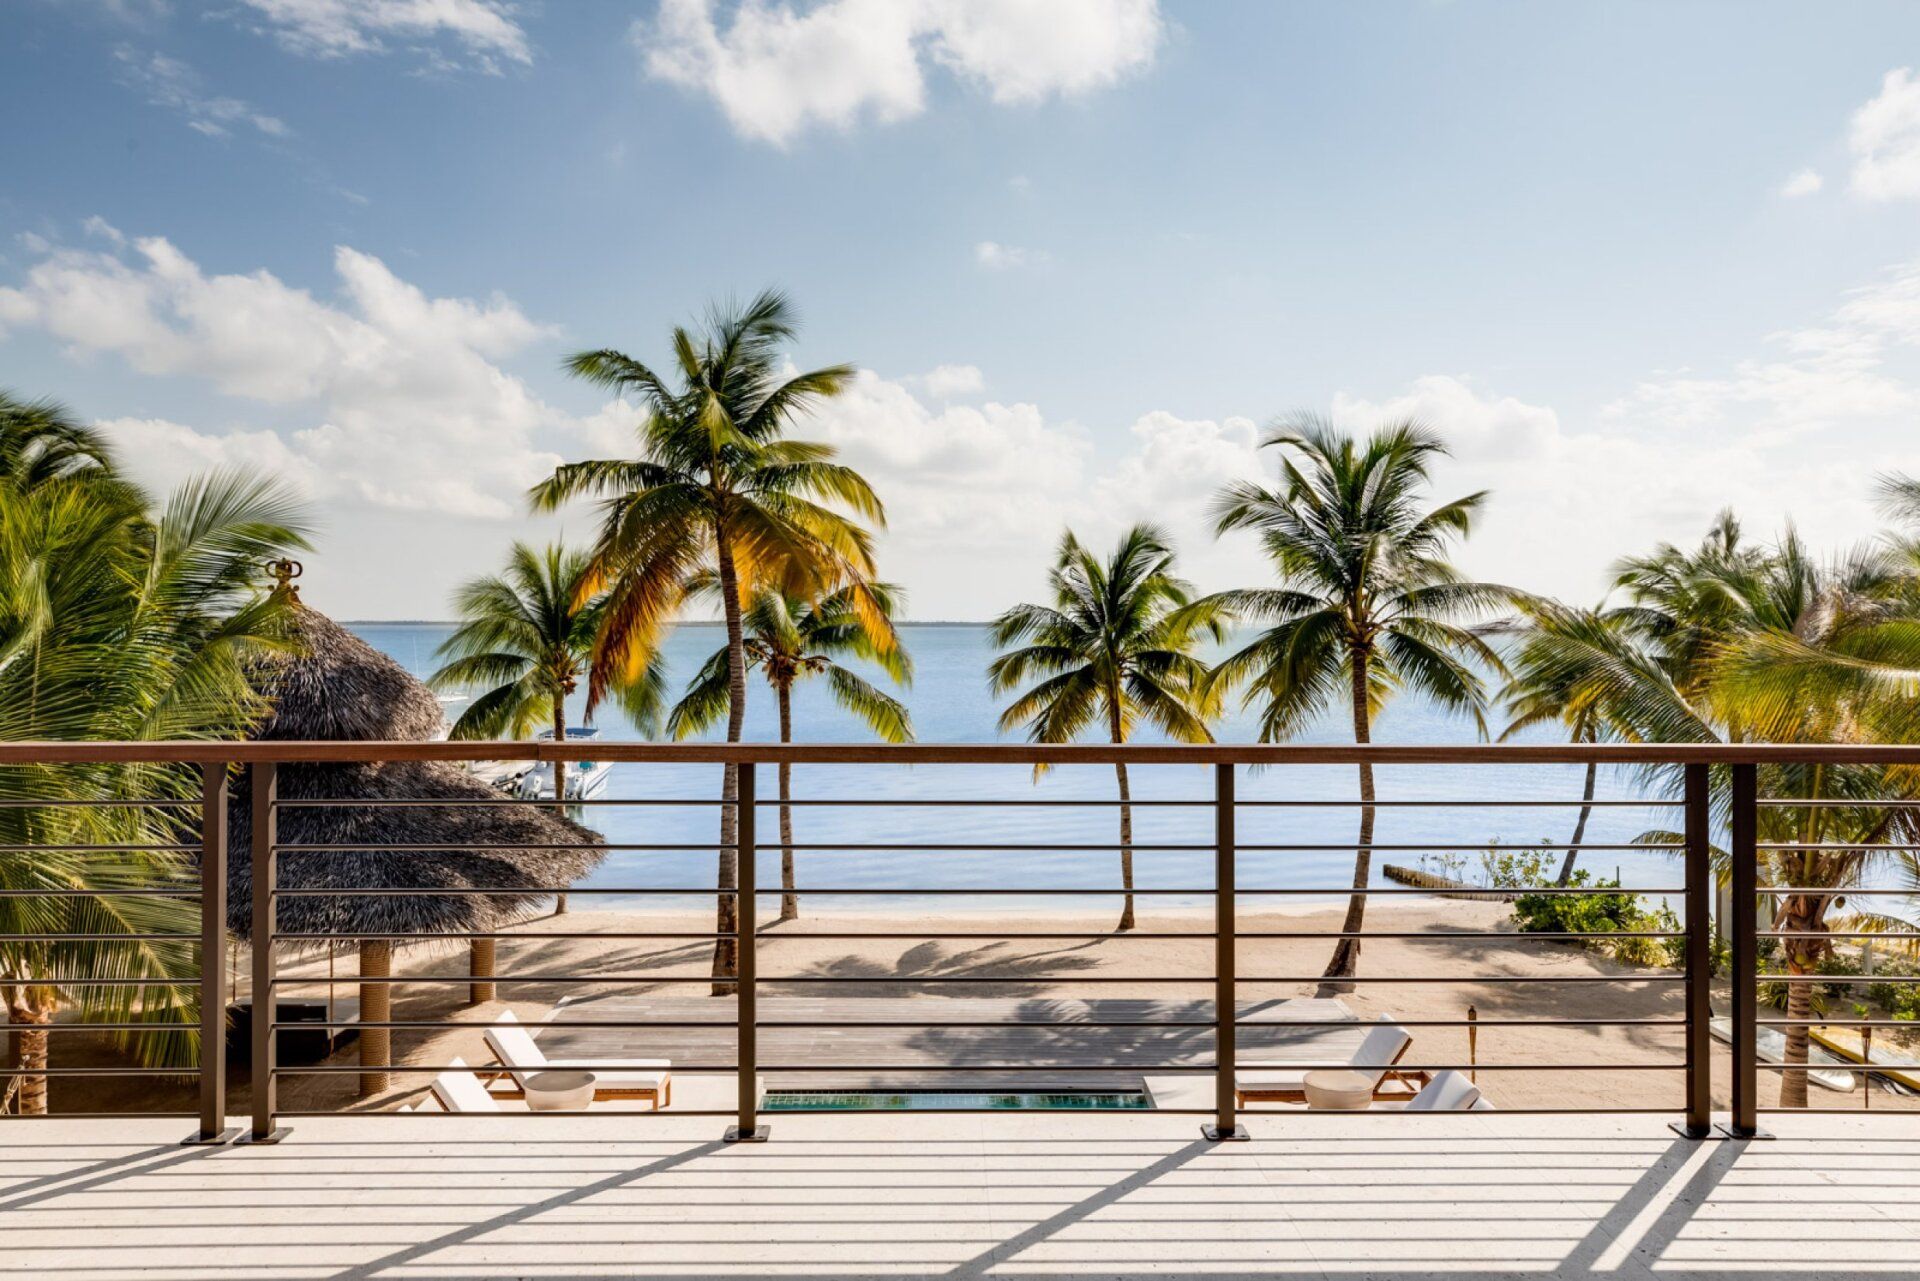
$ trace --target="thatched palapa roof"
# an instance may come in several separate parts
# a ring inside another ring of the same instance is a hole
[[[277,824],[280,843],[364,846],[350,851],[280,853],[279,884],[286,889],[527,889],[522,894],[291,896],[278,901],[277,929],[296,933],[329,933],[345,939],[374,934],[429,934],[491,931],[533,914],[552,898],[537,887],[564,887],[586,875],[604,856],[599,835],[547,808],[524,804],[351,806],[282,807]],[[274,700],[273,714],[252,736],[259,740],[431,739],[442,725],[441,705],[429,689],[393,661],[329,619],[298,602],[293,598],[297,652],[272,663],[261,684]],[[452,762],[280,765],[278,790],[281,800],[502,800],[500,794]],[[251,792],[243,780],[232,798],[229,927],[242,938],[251,936]],[[397,849],[393,846],[434,846],[428,850]]]

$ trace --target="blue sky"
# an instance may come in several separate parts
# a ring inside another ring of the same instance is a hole
[[[1788,518],[1833,545],[1871,532],[1871,476],[1920,462],[1920,80],[1920,10],[1905,4],[1156,3],[1152,0],[841,0],[804,4],[300,0],[12,0],[0,55],[0,387],[60,398],[116,435],[132,467],[161,487],[209,464],[268,466],[312,493],[325,529],[308,596],[342,617],[440,617],[453,582],[491,567],[510,538],[550,536],[517,496],[555,461],[617,451],[630,414],[556,372],[566,350],[607,344],[658,360],[667,329],[717,297],[781,285],[804,313],[799,362],[853,361],[869,372],[811,428],[870,471],[894,509],[883,569],[909,587],[916,617],[982,617],[1034,588],[1061,525],[1101,538],[1132,518],[1167,522],[1209,588],[1259,575],[1251,548],[1207,536],[1200,510],[1222,479],[1260,472],[1257,427],[1290,410],[1317,409],[1355,426],[1412,413],[1455,440],[1442,488],[1496,490],[1487,523],[1461,559],[1475,572],[1582,599],[1599,594],[1609,559],[1662,538],[1690,539],[1729,502],[1765,532]]]

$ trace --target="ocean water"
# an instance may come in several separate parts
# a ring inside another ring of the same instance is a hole
[[[976,912],[1118,908],[1118,854],[1066,847],[1117,842],[1114,806],[804,806],[794,809],[795,842],[796,858],[799,887],[888,892],[810,897],[815,907],[840,911],[929,907]],[[796,799],[1087,801],[1115,798],[1115,774],[1109,766],[1062,767],[1036,780],[1028,768],[989,766],[796,766],[792,786]],[[1003,742],[985,672],[993,652],[985,626],[929,623],[902,629],[916,669],[912,688],[901,692],[921,742]],[[1357,809],[1322,803],[1308,808],[1242,808],[1238,818],[1241,887],[1323,889],[1330,900],[1351,881]],[[715,885],[716,808],[706,806],[585,806],[577,815],[614,843],[686,845],[680,850],[612,851],[583,887],[696,889]],[[1547,844],[1558,860],[1577,816],[1577,804],[1551,808],[1382,808],[1375,843],[1414,847],[1375,854],[1374,881],[1382,885],[1381,864],[1419,865],[1421,856],[1462,858],[1468,880],[1478,871],[1484,846]],[[1577,801],[1584,776],[1579,765],[1379,766],[1376,785],[1382,801]],[[1141,899],[1139,907],[1199,905],[1212,878],[1212,813],[1206,807],[1147,806],[1134,809],[1136,887],[1174,892]],[[1359,792],[1353,767],[1288,766],[1242,771],[1239,796],[1254,801],[1353,801]],[[695,800],[719,795],[718,766],[621,764],[614,766],[605,798]],[[1472,723],[1409,694],[1393,702],[1374,725],[1376,742],[1436,744],[1477,742]],[[450,624],[350,623],[350,629],[418,675],[430,674]],[[817,679],[795,691],[795,739],[802,741],[856,741],[868,736]],[[1581,865],[1640,889],[1678,887],[1678,862],[1654,851],[1588,849]],[[1204,766],[1136,766],[1129,772],[1135,800],[1200,801],[1211,797],[1211,776]],[[1595,810],[1585,845],[1625,844],[1649,829],[1677,827],[1678,811],[1635,803]],[[676,629],[665,648],[670,678],[682,683],[724,640],[717,624],[690,624]],[[576,897],[575,910],[642,905],[705,908],[711,898],[607,895]],[[778,737],[771,694],[761,684],[749,688],[746,738],[769,741]],[[1654,800],[1629,771],[1602,770],[1598,796],[1614,800]],[[1298,740],[1311,743],[1351,741],[1349,718],[1337,709]],[[1256,717],[1237,708],[1215,731],[1222,742],[1254,742]],[[611,705],[594,718],[608,740],[642,737]],[[941,849],[941,843],[1040,845],[1038,850],[992,851]],[[778,885],[778,852],[761,853],[761,886]],[[761,841],[776,839],[777,813],[770,804],[760,811]],[[914,893],[932,888],[1015,891],[933,897]],[[774,769],[762,767],[762,801],[774,798]],[[1548,728],[1517,741],[1554,741]],[[1038,895],[1040,889],[1079,891],[1071,896]],[[1260,900],[1269,906],[1313,896]],[[1299,847],[1261,852],[1254,845]],[[831,849],[848,843],[881,849]]]

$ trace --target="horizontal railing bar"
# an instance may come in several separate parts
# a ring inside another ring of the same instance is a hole
[[[1518,931],[1510,933],[1490,931],[1365,931],[1343,932],[1305,931],[1256,931],[1236,930],[1235,936],[1242,939],[1253,938],[1304,940],[1317,939],[1351,939],[1442,940],[1563,941],[1593,939],[1674,939],[1687,937],[1683,931],[1617,931],[1582,933],[1568,932]]]
[[[70,889],[0,890],[0,899],[27,898],[199,898],[203,890],[198,888],[188,889]]]
[[[628,806],[732,807],[737,803],[731,799],[686,797],[666,798],[602,798],[558,800],[502,796],[483,798],[357,798],[347,797],[279,799],[274,802],[275,809],[324,808],[405,808],[521,807],[560,808]]]
[[[1757,977],[1759,983],[1773,983],[1896,984],[1920,983],[1920,975],[1825,975],[1815,974],[1797,975],[1782,973],[1760,972]]]
[[[152,978],[124,978],[34,977],[31,983],[36,986],[63,987],[84,987],[197,986],[201,981],[201,975]]]
[[[201,847],[197,844],[170,844],[105,843],[101,844],[12,844],[0,845],[0,854],[69,853],[182,853],[197,852]]]
[[[1903,1028],[1910,1031],[1916,1028],[1915,1020],[1910,1019],[1863,1019],[1855,1017],[1842,1019],[1833,1018],[1789,1019],[1756,1019],[1757,1026],[1789,1028],[1794,1027],[1835,1027],[1844,1029],[1863,1028]],[[1895,1064],[1885,1064],[1888,1069],[1899,1070],[1912,1065]],[[1874,1065],[1856,1064],[1852,1066],[1864,1068]],[[1830,1064],[1814,1066],[1836,1066]]]
[[[1898,744],[1619,743],[1329,744],[1064,744],[704,743],[433,740],[378,741],[266,740],[221,742],[173,741],[17,741],[0,744],[0,765],[142,762],[307,763],[414,761],[591,761],[693,764],[943,764],[1084,765],[1141,764],[1243,765],[1594,764],[1920,764],[1920,745]]]
[[[24,934],[0,934],[0,942],[125,942],[186,941],[196,943],[200,941],[200,934],[104,933],[95,934],[79,933],[28,933]]]
[[[1470,1028],[1502,1027],[1657,1026],[1686,1027],[1688,1021],[1683,1018],[1627,1018],[1623,1019],[1589,1018],[1508,1019],[1494,1018],[1462,1019],[1408,1019],[1395,1017],[1393,1022],[1395,1026],[1441,1028],[1455,1027]],[[1366,1028],[1372,1026],[1364,1019],[1333,1020],[1236,1019],[1236,1025],[1246,1027],[1286,1028],[1303,1027],[1350,1028]]]
[[[1780,939],[1797,938],[1863,938],[1907,941],[1920,940],[1920,932],[1826,930],[1828,931],[1755,931],[1755,937]]]
[[[1887,888],[1840,888],[1829,886],[1787,886],[1759,885],[1756,892],[1772,895],[1787,894],[1813,894],[1841,898],[1848,898],[1864,895],[1888,895],[1910,897],[1920,897],[1920,891],[1910,888],[1903,889]],[[1623,893],[1626,891],[1606,891],[1612,893]]]
[[[1213,1064],[1121,1064],[1109,1065],[1006,1063],[966,1064],[802,1064],[760,1063],[757,1069],[764,1074],[875,1074],[932,1075],[953,1073],[1120,1074],[1161,1073],[1210,1074],[1220,1070]],[[1554,1072],[1669,1071],[1684,1070],[1685,1062],[1629,1063],[1520,1064],[1478,1063],[1352,1063],[1345,1060],[1327,1060],[1328,1065],[1357,1070]],[[276,1067],[277,1076],[359,1074],[365,1070],[360,1064]],[[419,1065],[381,1064],[381,1072],[412,1073],[475,1070],[475,1065]],[[737,1072],[735,1063],[674,1065],[671,1071],[688,1074]],[[1240,1069],[1263,1070],[1264,1064],[1242,1062]],[[1311,1066],[1317,1059],[1283,1066]],[[564,1066],[557,1060],[549,1066]]]
[[[514,842],[495,845],[453,842],[429,843],[394,843],[372,842],[344,843],[276,844],[272,848],[279,854],[350,853],[462,853],[495,849],[557,851],[598,850],[620,852],[658,851],[663,852],[714,851],[735,847],[715,841],[684,843],[633,843],[599,842],[541,843]]]
[[[1212,887],[1171,889],[1091,887],[1087,888],[1052,887],[996,889],[948,887],[904,889],[900,888],[802,887],[791,890],[762,888],[760,897],[770,897],[778,893],[789,893],[801,896],[883,895],[908,897],[927,896],[1017,897],[1030,895],[1107,896],[1113,897],[1190,896],[1212,895]],[[708,893],[713,891],[688,891]]]
[[[107,1067],[70,1068],[48,1067],[33,1069],[0,1066],[0,1078],[15,1077],[96,1076],[159,1076],[183,1078],[198,1077],[200,1067],[171,1068]]]
[[[733,935],[708,932],[688,933],[684,935],[629,931],[607,932],[558,931],[530,933],[483,932],[397,932],[389,933],[356,931],[344,932],[293,932],[275,931],[272,941],[337,941],[371,939],[429,941],[440,939],[489,939],[533,941],[555,939],[596,939],[625,940],[682,937],[708,939]]]
[[[1110,930],[968,931],[934,930],[887,931],[814,931],[810,930],[771,932],[771,926],[763,926],[758,936],[764,941],[835,940],[881,939],[886,940],[922,939],[949,939],[1037,940],[1052,939],[1108,939],[1117,942],[1139,940],[1190,940],[1211,941],[1215,936],[1211,930],[1158,932],[1131,930],[1120,932]],[[761,897],[774,897],[779,890],[761,890]]]
[[[1418,983],[1491,984],[1548,983],[1673,983],[1685,981],[1685,974],[1660,975],[1589,975],[1555,976],[1531,975],[1389,976],[1345,976],[1330,978],[1324,975],[1289,977],[1237,977],[1239,985],[1258,984],[1284,985],[1297,984],[1414,984]],[[1068,976],[1058,981],[1082,982],[1086,980],[1077,976]]]
[[[360,983],[732,983],[733,979],[723,974],[436,974],[400,974],[367,979],[349,975],[337,979],[276,977],[275,987],[311,987],[331,982],[346,987]],[[1498,974],[1394,978],[1369,974],[1336,979],[1315,973],[1301,978],[1239,978],[1240,983],[1509,983],[1683,983],[1685,974],[1573,974],[1564,977],[1547,974]],[[1052,976],[875,976],[871,978],[845,978],[823,974],[772,979],[762,973],[761,983],[1213,983],[1213,974],[1195,974],[1190,978],[1135,978],[1056,973]],[[609,933],[534,933],[501,935],[442,933],[440,939],[503,937],[507,939],[647,939],[661,935]],[[303,939],[418,939],[410,933],[358,933],[354,935],[291,935]],[[1857,981],[1864,983],[1911,983],[1920,979],[1804,977],[1800,982]],[[1765,974],[1763,983],[1789,978]]]
[[[646,885],[615,885],[606,889],[576,885],[498,885],[489,889],[477,889],[471,885],[448,885],[442,889],[412,885],[389,887],[382,885],[343,885],[337,889],[272,889],[274,899],[337,899],[342,895],[381,895],[385,897],[454,897],[458,895],[603,895],[646,895],[650,893],[733,893],[732,889],[691,891],[676,889],[652,889]],[[765,889],[761,896],[780,894],[779,889]]]
[[[41,808],[139,808],[144,807],[187,808],[197,807],[201,802],[195,800],[154,798],[121,800],[113,799],[72,799],[64,800],[42,799],[12,799],[0,800],[0,809]]]
[[[1914,849],[1915,845],[1862,842],[1763,842],[1756,844],[1755,849],[1764,852],[1791,852],[1795,851],[1822,852],[1876,851],[1906,851]]]
[[[1546,886],[1486,887],[1462,884],[1458,886],[1387,886],[1371,887],[1359,892],[1368,897],[1385,895],[1504,896],[1531,895],[1676,895],[1684,893],[1684,886],[1637,888],[1590,888]],[[1355,893],[1350,884],[1324,887],[1295,887],[1235,888],[1238,897],[1252,896],[1313,895],[1345,898]]]
[[[85,1119],[95,1120],[150,1119],[188,1119],[197,1116],[196,1112],[188,1110],[173,1111],[55,1111],[39,1114],[25,1114],[11,1113],[0,1117],[0,1125],[23,1122],[41,1122]],[[6,1191],[0,1191],[0,1198],[6,1197]],[[7,1208],[4,1204],[0,1204],[0,1209]]]
[[[26,1027],[11,1024],[12,1031],[62,1032],[161,1032],[173,1034],[192,1033],[198,1031],[198,1016],[196,1011],[193,1021],[170,1024],[155,1022],[57,1022]],[[189,1073],[198,1069],[183,1069]]]

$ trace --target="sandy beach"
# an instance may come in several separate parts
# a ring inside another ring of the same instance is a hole
[[[1464,1028],[1415,1028],[1409,1065],[1481,1065],[1480,1088],[1500,1108],[1673,1107],[1680,1100],[1677,1071],[1522,1072],[1497,1070],[1497,1065],[1622,1065],[1679,1063],[1684,1050],[1679,1026],[1505,1026],[1522,1019],[1674,1020],[1682,1016],[1680,984],[1659,981],[1664,971],[1623,966],[1590,951],[1515,935],[1504,904],[1454,901],[1405,904],[1374,901],[1368,911],[1368,929],[1414,937],[1369,939],[1362,957],[1362,978],[1460,978],[1458,982],[1359,983],[1338,998],[1359,1019],[1460,1020],[1473,1008],[1482,1024],[1471,1052]],[[1110,936],[1111,917],[1036,913],[806,916],[762,931],[759,950],[762,1020],[778,1017],[782,1000],[912,999],[929,1019],[989,1017],[1009,1001],[1196,1002],[1212,998],[1210,914],[1191,910],[1145,912],[1134,936]],[[658,998],[720,1023],[732,1019],[732,1000],[709,995],[710,943],[691,940],[609,936],[710,930],[710,915],[578,910],[525,922],[520,936],[498,945],[499,1000],[469,1005],[465,982],[402,985],[396,989],[395,1020],[445,1020],[446,1028],[394,1032],[396,1064],[488,1060],[479,1027],[505,1009],[531,1024],[547,1019],[562,999],[574,999],[567,1020],[591,1021],[596,1003]],[[1328,953],[1324,939],[1241,938],[1242,1011],[1317,994],[1317,983],[1256,981],[1317,975]],[[428,1076],[396,1072],[392,1090],[358,1100],[354,1074],[286,1075],[279,1096],[287,1110],[382,1110],[421,1098]],[[1323,903],[1241,916],[1241,933],[1338,930],[1340,907]],[[143,1084],[69,1079],[55,1082],[56,1109],[133,1107]],[[460,976],[467,972],[467,951],[444,945],[403,948],[396,956],[396,974]],[[1211,1045],[1177,1043],[1150,1028],[1107,1032],[1123,1052],[1206,1059]],[[329,962],[321,955],[287,966],[287,973],[313,979],[298,994],[324,1001]],[[634,1056],[657,1056],[672,1032],[620,1031]],[[333,964],[335,998],[353,999],[354,955],[343,948]],[[624,975],[614,983],[508,982],[515,975]],[[1715,1042],[1716,1098],[1724,1106],[1731,1077],[1726,1047]],[[999,1040],[995,1053],[1049,1053],[1046,1031],[1035,1042]],[[1061,938],[928,938],[928,934],[1061,932]],[[74,1045],[67,1063],[112,1062],[104,1048]],[[1815,1089],[1814,1106],[1856,1106],[1860,1096]],[[232,1069],[235,1110],[244,1107],[246,1069]],[[1911,1107],[1920,1101],[1876,1093],[1874,1108]],[[359,1060],[350,1043],[326,1063],[347,1068]],[[1135,983],[1114,980],[1186,974],[1193,982]],[[1487,983],[1469,974],[1550,980],[1526,983]],[[774,1062],[781,1047],[764,1031],[762,1061]],[[1776,1074],[1762,1072],[1763,1102],[1777,1095]],[[1439,940],[1432,934],[1476,931],[1473,941]],[[177,1087],[172,1105],[190,1106],[191,1090]],[[1621,983],[1552,982],[1604,976]],[[855,932],[888,935],[882,938],[821,937]],[[1716,1010],[1728,1006],[1724,985],[1716,993]],[[781,986],[783,976],[819,980]]]

